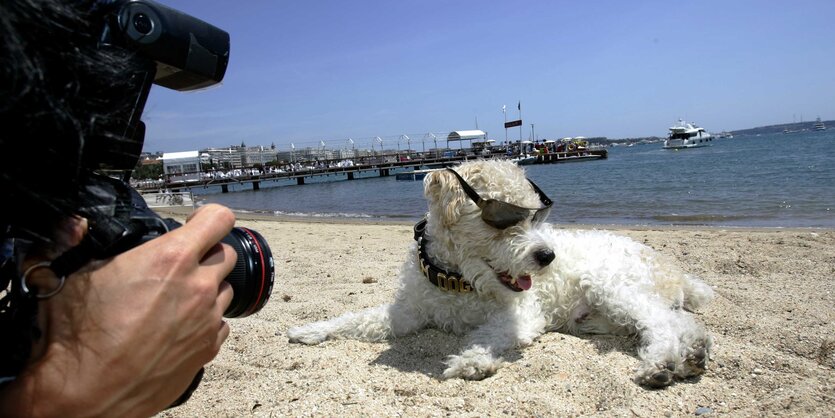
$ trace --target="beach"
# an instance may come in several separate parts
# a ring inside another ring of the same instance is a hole
[[[233,331],[215,360],[208,365],[202,383],[187,404],[158,414],[164,417],[265,416],[601,416],[834,416],[835,408],[835,229],[757,229],[690,227],[597,227],[631,237],[665,254],[684,270],[700,277],[716,291],[716,300],[695,314],[714,337],[714,350],[706,375],[659,390],[648,390],[632,382],[633,370],[638,364],[634,338],[545,334],[530,347],[505,353],[506,363],[497,374],[482,381],[440,380],[446,355],[457,353],[465,342],[464,338],[429,329],[382,344],[332,339],[316,347],[287,343],[287,328],[390,302],[396,287],[397,274],[413,240],[411,224],[262,216],[239,213],[237,225],[258,230],[271,245],[277,271],[272,297],[262,311],[248,318],[227,320]],[[185,213],[167,210],[160,213],[183,220]]]

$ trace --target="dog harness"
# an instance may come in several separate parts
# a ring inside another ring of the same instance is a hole
[[[427,220],[425,217],[414,226],[414,237],[417,242],[418,249],[417,253],[418,261],[421,270],[430,282],[441,290],[460,293],[468,293],[472,291],[471,284],[462,278],[461,274],[456,272],[452,272],[438,267],[430,262],[426,249],[426,245],[429,241],[424,236]]]

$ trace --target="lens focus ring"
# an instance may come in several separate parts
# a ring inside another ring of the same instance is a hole
[[[227,318],[245,317],[259,311],[265,305],[269,298],[272,290],[274,279],[274,263],[270,247],[261,235],[255,231],[247,228],[236,227],[221,241],[233,247],[238,256],[235,266],[225,280],[233,287],[233,301],[224,313]]]

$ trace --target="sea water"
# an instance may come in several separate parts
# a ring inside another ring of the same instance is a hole
[[[679,150],[665,150],[660,143],[612,147],[606,160],[526,166],[527,175],[555,202],[549,221],[557,223],[619,225],[699,225],[753,227],[835,227],[835,130],[825,131],[736,137],[732,139],[715,139],[710,147]],[[427,210],[421,181],[397,181],[394,176],[380,178],[374,174],[362,179],[344,180],[344,175],[305,180],[307,184],[300,186],[290,182],[262,183],[260,191],[242,190],[224,194],[213,188],[193,190],[201,201],[219,203],[238,210],[305,217],[361,218],[417,221]]]

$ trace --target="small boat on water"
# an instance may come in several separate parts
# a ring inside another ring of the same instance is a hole
[[[522,155],[521,155],[511,158],[510,161],[514,162],[518,165],[522,166],[534,164],[537,160],[536,156],[533,156],[526,154]]]
[[[693,123],[689,123],[679,119],[677,124],[669,128],[669,134],[664,143],[663,149],[676,149],[693,148],[710,146],[712,141],[712,135],[703,128],[699,127]]]
[[[582,136],[571,138],[564,138],[558,141],[546,140],[539,144],[535,144],[535,160],[532,164],[544,164],[562,162],[570,162],[603,159],[607,158],[608,152],[606,149],[598,146],[590,146],[588,140]]]
[[[729,139],[733,139],[733,135],[731,132],[723,131],[716,135],[716,138],[722,139],[723,138]]]
[[[813,126],[813,130],[818,131],[822,131],[826,130],[826,128],[825,124],[821,121],[820,117],[817,117],[815,124]]]

